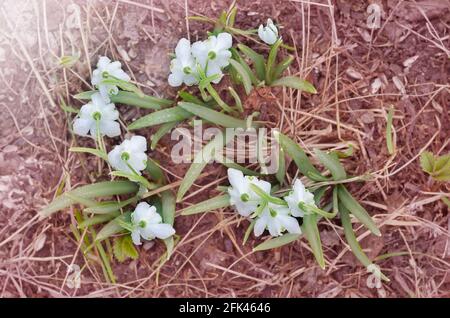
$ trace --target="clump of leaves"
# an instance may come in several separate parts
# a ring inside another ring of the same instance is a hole
[[[423,171],[429,174],[434,180],[439,181],[450,181],[450,154],[439,156],[435,155],[428,151],[423,151],[420,156],[420,163]]]

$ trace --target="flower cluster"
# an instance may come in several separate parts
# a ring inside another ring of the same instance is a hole
[[[235,206],[238,213],[243,216],[255,219],[254,232],[255,236],[259,236],[267,229],[272,236],[281,236],[285,230],[290,233],[301,234],[301,230],[298,222],[295,217],[301,217],[307,212],[305,208],[309,206],[316,207],[314,200],[314,195],[306,189],[300,180],[295,180],[293,187],[289,194],[282,199],[271,196],[271,183],[260,180],[256,177],[252,176],[244,176],[242,172],[232,168],[228,168],[228,178],[231,186],[227,189],[230,196],[230,204]]]
[[[231,55],[230,49],[232,46],[232,36],[228,33],[223,32],[215,36],[210,36],[206,41],[198,41],[192,44],[185,38],[180,39],[175,49],[175,57],[171,62],[170,68],[171,72],[168,79],[169,84],[174,87],[182,85],[183,83],[189,86],[194,85],[199,83],[203,76],[213,79],[211,81],[216,84],[219,83],[223,75],[222,71],[224,67],[228,66]]]
[[[74,122],[73,127],[74,132],[81,136],[86,136],[90,135],[95,138],[103,136],[114,137],[120,136],[121,132],[120,125],[117,120],[119,119],[119,113],[116,109],[114,104],[110,102],[110,96],[118,94],[119,90],[116,85],[108,84],[103,83],[103,79],[110,77],[128,82],[130,78],[121,68],[121,63],[116,61],[112,63],[109,58],[102,56],[99,60],[97,67],[93,72],[92,80],[92,84],[100,91],[92,94],[90,102],[82,106]],[[112,167],[118,171],[137,176],[141,176],[142,172],[146,167],[147,163],[147,141],[145,137],[136,135],[129,139],[125,139],[121,144],[115,146],[107,155],[108,161]],[[175,231],[171,225],[162,223],[162,218],[157,212],[156,207],[152,206],[145,202],[140,202],[134,211],[131,215],[132,230],[131,235],[133,242],[137,245],[141,244],[140,237],[149,240],[156,238],[165,239],[173,235]]]

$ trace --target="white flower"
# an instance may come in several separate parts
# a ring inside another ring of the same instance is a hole
[[[196,63],[194,58],[191,53],[191,47],[190,43],[187,39],[183,38],[179,40],[179,41],[175,49],[175,58],[171,62],[170,68],[171,72],[169,76],[168,81],[170,86],[175,87],[179,86],[183,83],[189,86],[193,85],[198,83],[198,77],[196,69]]]
[[[222,68],[223,68],[229,65],[229,61],[232,55],[229,49],[232,47],[232,38],[231,34],[223,32],[215,36],[210,36],[207,40],[195,42],[192,46],[192,54],[201,67],[206,70],[206,76],[209,77],[215,75],[219,75],[221,76],[212,82],[216,84],[220,82],[222,75]]]
[[[142,202],[137,205],[135,210],[131,215],[131,219],[133,227],[133,230],[131,234],[132,239],[134,244],[141,245],[141,237],[147,240],[151,240],[155,238],[165,239],[175,234],[175,230],[172,226],[168,224],[162,223],[162,218],[157,212],[156,208],[152,206],[145,202]]]
[[[314,199],[314,195],[306,189],[302,182],[298,179],[296,179],[292,190],[288,196],[284,197],[284,200],[287,202],[293,216],[300,217],[304,217],[304,211],[299,207],[299,203],[303,203],[311,206],[316,207],[315,201]]]
[[[147,157],[146,153],[147,147],[147,142],[144,136],[134,136],[129,139],[124,140],[120,145],[115,146],[113,150],[108,153],[108,160],[114,169],[130,173],[136,173],[140,175],[142,170],[146,168]]]
[[[242,172],[232,168],[228,168],[228,178],[231,185],[232,186],[228,188],[228,192],[230,196],[230,204],[235,206],[239,214],[247,218],[252,212],[254,212],[261,201],[260,197],[250,189],[250,184],[254,184],[261,188],[264,191],[269,194],[271,189],[271,184],[268,182],[260,180],[258,178],[251,176],[244,176]]]
[[[260,236],[264,231],[267,228],[272,236],[280,236],[286,230],[290,233],[297,234],[301,234],[301,229],[298,222],[294,217],[290,216],[290,209],[286,206],[274,204],[269,202],[261,214],[257,219],[255,223],[254,230],[255,236]]]
[[[267,26],[264,27],[262,24],[259,26],[258,33],[259,38],[266,43],[270,45],[273,45],[278,39],[278,30],[276,26],[270,18],[267,21]]]
[[[110,95],[116,95],[119,91],[117,87],[118,86],[105,84],[100,83],[109,75],[121,80],[126,81],[130,81],[130,77],[121,69],[121,63],[117,61],[113,62],[106,56],[101,56],[97,64],[97,68],[93,72],[91,83],[98,88],[101,95],[106,98]]]
[[[91,100],[89,103],[82,106],[78,115],[74,122],[73,127],[74,133],[81,136],[87,136],[89,132],[92,137],[97,138],[97,125],[99,128],[101,135],[106,135],[109,137],[114,137],[119,136],[121,132],[119,123],[115,120],[119,119],[119,114],[115,107],[114,103],[110,103],[109,99],[105,100],[99,93],[95,93],[91,96]]]

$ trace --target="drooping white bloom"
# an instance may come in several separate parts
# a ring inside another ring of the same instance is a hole
[[[121,132],[119,123],[116,121],[120,116],[113,103],[110,103],[109,98],[105,100],[99,93],[95,93],[91,96],[91,100],[89,103],[82,106],[78,115],[74,122],[73,127],[74,133],[81,136],[86,136],[90,133],[91,137],[97,138],[97,125],[101,135],[106,135],[109,137],[114,137],[119,136]]]
[[[289,233],[296,234],[301,234],[301,229],[298,222],[294,217],[290,216],[290,209],[286,206],[274,204],[269,202],[261,214],[257,219],[255,223],[254,230],[254,235],[259,236],[263,233],[265,229],[268,229],[271,236],[280,236],[286,229]]]
[[[151,240],[155,238],[165,239],[175,234],[174,228],[169,224],[162,223],[162,217],[157,212],[156,207],[152,206],[145,202],[140,202],[136,207],[134,211],[131,215],[131,219],[133,227],[133,230],[131,234],[132,239],[134,244],[141,245],[141,237],[146,240]]]
[[[316,207],[315,201],[314,199],[314,195],[306,189],[302,182],[298,179],[296,179],[293,188],[290,192],[288,196],[284,197],[284,200],[287,202],[293,216],[300,217],[304,217],[304,211],[299,207],[299,203],[303,203],[311,206]]]
[[[123,71],[121,67],[121,63],[118,61],[111,62],[109,58],[105,56],[101,56],[97,64],[97,68],[93,72],[91,83],[96,87],[97,87],[101,95],[106,98],[110,95],[116,95],[119,91],[118,87],[114,85],[104,84],[100,83],[109,75],[124,81],[130,81],[130,77]]]
[[[124,140],[120,145],[115,146],[113,150],[108,153],[108,160],[112,167],[117,170],[129,173],[136,173],[141,175],[141,171],[146,168],[147,156],[145,152],[147,151],[147,142],[144,136],[134,136],[129,139]]]
[[[230,203],[236,207],[238,213],[244,217],[248,217],[251,213],[255,211],[257,207],[261,202],[261,198],[255,193],[250,189],[250,184],[254,184],[259,187],[264,191],[270,195],[271,185],[269,182],[264,181],[252,176],[244,176],[242,172],[232,168],[228,168],[228,178],[231,185],[232,186],[228,188],[228,192],[230,196]]]
[[[229,65],[231,56],[230,48],[232,47],[232,36],[228,33],[224,32],[214,36],[210,36],[207,40],[195,42],[192,46],[192,54],[203,69],[206,70],[206,76],[208,77],[218,74],[220,77],[212,81],[215,84],[219,83],[223,75],[221,70],[225,67]]]
[[[191,53],[191,44],[187,39],[183,38],[179,40],[179,41],[175,49],[175,57],[176,58],[172,59],[170,67],[171,73],[169,76],[168,81],[170,86],[175,87],[179,86],[183,83],[189,86],[193,85],[198,83],[198,78],[196,68],[196,63],[194,58]]]
[[[270,18],[267,21],[267,22],[266,26],[262,25],[262,24],[259,26],[258,33],[259,38],[266,43],[270,45],[273,45],[278,39],[278,30],[276,26]]]

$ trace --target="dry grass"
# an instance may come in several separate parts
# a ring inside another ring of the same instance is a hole
[[[445,154],[449,149],[449,14],[436,15],[420,4],[416,20],[410,20],[406,4],[413,6],[415,2],[403,1],[389,9],[380,30],[367,43],[355,26],[363,27],[365,5],[297,0],[246,2],[239,1],[238,26],[251,29],[270,15],[283,25],[283,39],[296,47],[296,63],[288,72],[312,80],[320,93],[312,97],[287,89],[271,92],[271,100],[258,99],[268,113],[279,111],[278,128],[296,139],[308,152],[314,148],[344,150],[352,143],[355,154],[344,161],[347,170],[354,176],[370,174],[370,182],[354,184],[351,189],[373,215],[383,234],[383,238],[374,238],[356,224],[358,237],[366,251],[392,280],[379,291],[366,287],[367,272],[352,256],[343,240],[340,223],[323,221],[321,225],[327,267],[324,272],[317,266],[305,240],[273,251],[253,253],[250,248],[259,240],[252,239],[243,247],[242,240],[247,223],[230,210],[221,210],[195,217],[177,217],[176,228],[181,237],[169,262],[161,264],[159,258],[165,248],[160,244],[147,243],[142,249],[140,260],[112,266],[118,282],[114,284],[107,283],[99,265],[99,255],[83,255],[80,244],[69,231],[69,225],[76,225],[73,208],[46,220],[39,220],[35,212],[53,197],[62,184],[67,189],[95,180],[104,167],[96,159],[68,152],[69,147],[87,141],[74,138],[68,131],[71,119],[59,107],[61,97],[68,105],[78,105],[71,95],[89,88],[89,75],[99,53],[121,60],[134,81],[147,93],[172,97],[176,92],[166,84],[168,56],[178,38],[187,36],[194,40],[203,36],[206,26],[184,18],[198,13],[215,17],[224,7],[205,1],[153,1],[121,0],[112,2],[7,0],[0,7],[0,79],[3,89],[0,93],[0,106],[4,108],[0,136],[0,284],[2,297],[20,296],[157,297],[183,296],[188,297],[262,297],[449,297],[450,217],[440,197],[449,195],[449,185],[434,182],[421,172],[417,159],[423,149]],[[215,194],[215,187],[225,181],[224,170],[214,166],[206,170],[179,208]],[[396,152],[388,155],[385,141],[386,115],[390,105],[395,105],[394,126]],[[68,267],[76,263],[83,269],[81,289],[67,289]],[[168,188],[176,189],[187,167],[167,164],[163,168],[171,183]],[[165,138],[153,156],[165,163],[169,161],[170,140]],[[121,119],[125,124],[142,114],[141,110],[122,106]],[[79,60],[70,68],[59,67],[58,60],[63,55],[80,55]],[[420,57],[408,70],[403,67],[402,62],[417,53]],[[371,92],[371,85],[376,77],[384,83],[378,92]],[[349,76],[350,67],[360,74],[361,78]],[[292,180],[298,172],[291,167],[288,178]],[[391,80],[398,76],[400,86]]]

